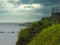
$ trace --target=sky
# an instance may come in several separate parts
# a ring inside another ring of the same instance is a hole
[[[0,22],[16,22],[20,23],[25,22],[31,22],[40,20],[42,17],[50,16],[52,11],[50,10],[52,10],[52,6],[56,4],[57,0],[0,0]]]

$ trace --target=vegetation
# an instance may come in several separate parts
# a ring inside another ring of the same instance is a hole
[[[47,28],[51,26],[51,21],[50,17],[44,17],[46,18],[42,18],[40,21],[36,22],[33,22],[31,26],[27,27],[27,28],[20,31],[18,36],[18,40],[16,45],[27,45],[27,43],[28,43],[32,40],[34,36],[39,34],[42,30],[42,29]]]
[[[33,38],[33,40],[27,45],[60,45],[60,24],[54,26],[52,26],[48,28],[43,30],[40,34]]]
[[[51,17],[45,17],[41,19],[41,20],[37,22],[34,22],[31,24],[32,25],[20,31],[18,36],[18,40],[16,44],[17,45],[60,45],[60,17],[59,19],[60,15],[60,12],[59,14],[57,13],[55,14],[54,12]],[[54,25],[54,26],[53,27],[53,25]]]

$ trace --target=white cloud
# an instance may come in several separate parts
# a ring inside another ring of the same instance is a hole
[[[12,4],[7,3],[5,7],[5,10],[9,11],[13,11],[14,9],[14,5]]]
[[[15,0],[17,2],[20,0]]]
[[[1,0],[0,1],[1,2],[3,3],[1,4],[0,5],[2,5],[3,6],[5,10],[9,11],[13,11],[22,10],[32,10],[35,9],[33,10],[38,9],[44,7],[40,4],[21,4],[18,6],[8,2],[9,1],[11,0]],[[12,0],[14,2],[18,2],[20,0]]]
[[[5,2],[9,0],[7,0],[0,0],[0,2]]]
[[[39,16],[43,16],[43,14],[41,13],[32,13],[32,15]]]
[[[9,11],[13,11],[22,10],[33,10],[38,9],[44,7],[42,5],[38,4],[20,4],[20,5],[16,7],[16,5],[6,2],[4,5],[6,6],[4,6],[5,10]]]
[[[35,8],[42,8],[43,6],[39,4],[32,4],[32,7]]]
[[[43,15],[40,13],[36,13],[33,11],[32,10],[40,9],[44,6],[40,4],[21,4],[18,6],[17,6],[13,4],[8,2],[8,0],[0,0],[0,6],[1,4],[0,8],[1,6],[4,7],[0,9],[4,9],[2,10],[7,12],[5,13],[3,13],[1,19],[0,17],[0,22],[21,22],[19,21],[24,22],[37,20],[34,18],[32,18],[30,17],[36,16],[34,17],[41,15],[39,16]],[[17,2],[19,0],[14,0]],[[31,18],[31,19],[28,19],[28,17]],[[21,12],[22,10],[24,12]],[[20,12],[18,12],[19,10]],[[27,11],[27,12],[26,13],[26,11]],[[32,12],[31,13],[31,11],[32,11]],[[30,12],[30,13],[29,14],[29,12]],[[3,18],[2,19],[2,17],[3,17]]]
[[[43,6],[39,4],[22,4],[17,8],[19,9],[26,10],[37,9],[44,7]]]

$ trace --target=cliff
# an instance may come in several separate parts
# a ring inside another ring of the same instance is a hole
[[[32,40],[34,36],[39,34],[42,30],[43,29],[47,28],[51,26],[51,20],[50,19],[52,18],[48,17],[44,17],[46,18],[42,18],[40,21],[36,22],[34,22],[31,24],[32,25],[20,31],[18,35],[18,39],[16,45],[26,45]]]

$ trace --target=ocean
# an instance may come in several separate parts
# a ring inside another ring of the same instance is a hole
[[[16,42],[18,38],[18,32],[22,29],[26,27],[27,26],[21,26],[17,23],[0,23],[0,45],[16,45]]]

